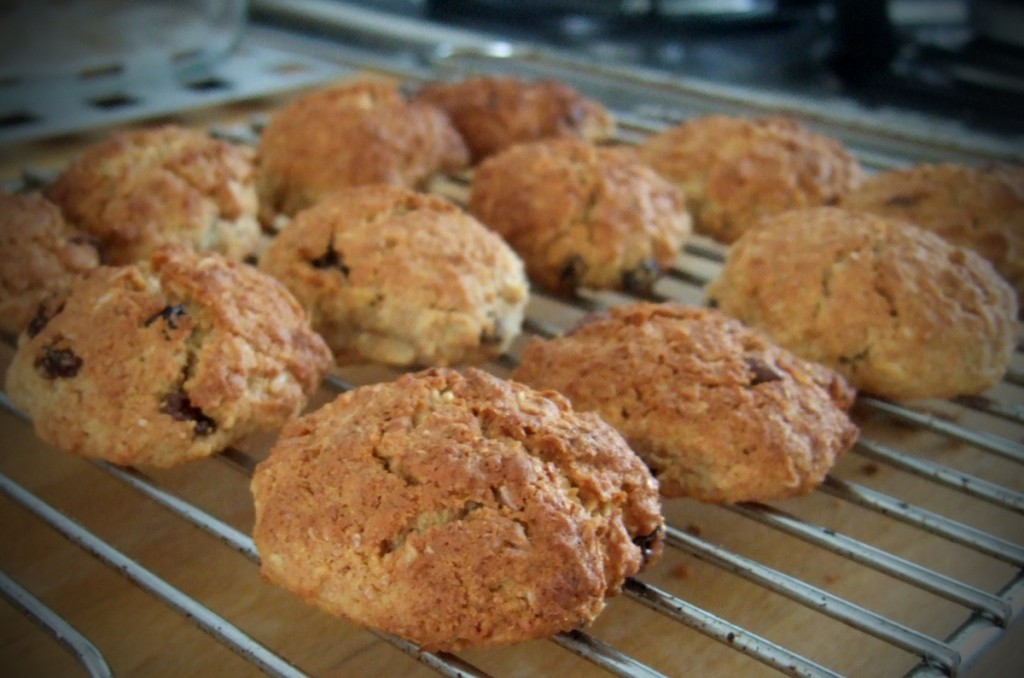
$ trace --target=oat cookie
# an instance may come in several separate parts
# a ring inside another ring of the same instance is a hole
[[[260,269],[280,279],[310,312],[314,328],[325,337],[340,365],[373,362],[397,365],[443,366],[483,361],[501,354],[519,332],[529,291],[522,263],[514,252],[498,237],[446,199],[392,186],[379,185],[346,189],[299,213],[288,228],[278,235],[261,260]]]
[[[642,163],[630,148],[601,148],[580,139],[556,139],[518,145],[483,162],[476,170],[472,183],[469,208],[482,222],[500,234],[525,260],[529,277],[542,288],[559,293],[569,293],[579,287],[639,290],[647,289],[663,269],[671,265],[691,230],[690,218],[679,191]]]
[[[31,326],[42,302],[67,289],[76,276],[98,266],[101,260],[94,241],[67,224],[58,208],[39,194],[10,194],[0,189],[0,331],[16,334]]]
[[[637,303],[590,315],[567,335],[549,340],[533,339],[526,347],[512,378],[538,389],[556,390],[568,398],[576,410],[594,412],[617,429],[656,474],[663,495],[721,503],[774,500],[807,493],[818,486],[837,459],[851,447],[859,431],[845,413],[853,401],[853,390],[832,370],[796,357],[773,343],[765,336],[714,310],[673,304]]]
[[[436,173],[457,171],[467,165],[469,157],[464,143],[442,110],[428,103],[406,101],[394,84],[376,81],[362,81],[318,91],[300,97],[276,113],[262,134],[257,154],[257,183],[264,223],[270,223],[279,215],[290,216],[339,188],[381,182],[415,189]]]
[[[12,400],[31,415],[37,434],[48,443],[70,452],[119,464],[166,467],[215,453],[248,434],[276,429],[302,409],[327,369],[331,355],[321,339],[310,330],[306,314],[282,285],[254,269],[211,253],[201,255],[180,250],[157,250],[145,264],[97,268],[81,278],[48,318],[22,336],[5,380]]]
[[[400,377],[397,381],[359,388],[286,426],[268,459],[258,466],[252,484],[256,510],[254,540],[261,556],[264,577],[327,611],[412,640],[430,651],[521,642],[588,625],[604,608],[604,600],[661,551],[663,527],[656,481],[618,434],[595,415],[574,413],[566,400],[553,393],[542,393],[471,368],[463,373],[437,368]]]
[[[121,264],[144,260],[155,248],[172,243],[197,250],[218,252],[233,260],[243,260],[255,253],[260,241],[251,151],[211,137],[204,132],[170,125],[156,128],[119,133],[92,147],[73,162],[45,192],[60,207],[69,221],[99,239],[108,263]]]
[[[731,246],[722,274],[708,287],[708,296],[726,313],[764,330],[779,344],[808,359],[829,365],[859,389],[890,399],[939,398],[978,393],[997,383],[1008,367],[1015,341],[1017,306],[1013,291],[984,258],[907,222],[833,207],[791,211],[767,219]]]
[[[553,80],[529,81],[511,76],[479,76],[456,82],[430,82],[414,94],[414,100],[429,102],[445,110],[469,147],[474,163],[519,143],[549,138],[566,137],[600,140],[611,136],[615,128],[614,117],[601,103],[585,97],[571,86]]]
[[[781,117],[751,119],[718,115],[710,115],[689,120],[647,138],[639,147],[640,156],[656,170],[684,191],[694,219],[695,230],[724,243],[732,243],[760,217],[789,209],[832,204],[859,183],[863,174],[859,163],[837,140],[812,132],[796,119]]]
[[[922,163],[910,168],[885,171],[868,178],[856,189],[844,197],[840,205],[849,209],[867,211],[885,216],[904,219],[938,234],[954,244],[974,250],[990,261],[996,269],[1015,289],[1019,303],[1024,297],[1024,167],[1005,165],[971,167],[947,163],[939,164]]]

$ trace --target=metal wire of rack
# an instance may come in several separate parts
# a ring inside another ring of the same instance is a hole
[[[853,453],[863,469],[884,467],[981,506],[982,526],[953,517],[851,479],[851,473],[830,476],[815,495],[867,513],[871,520],[897,522],[922,538],[929,537],[1004,566],[1000,583],[985,588],[874,544],[862,535],[848,534],[797,512],[800,504],[774,506],[747,504],[703,509],[754,524],[757,530],[796,539],[817,551],[877,572],[883,579],[896,581],[960,608],[959,625],[945,635],[928,632],[789,573],[778,564],[744,554],[684,522],[673,522],[667,531],[670,550],[737,577],[898,650],[909,658],[910,675],[956,676],[979,658],[1020,619],[1024,604],[1024,546],[1021,542],[1024,496],[1019,489],[1024,452],[1020,385],[1012,376],[990,394],[942,403],[911,408],[860,395],[856,413],[878,430],[907,432],[957,449],[970,448],[970,459],[983,458],[986,475],[993,458],[1006,475],[997,482],[892,443],[864,436]],[[305,675],[303,657],[287,657],[144,566],[5,473],[0,473],[0,491],[6,498],[200,627],[203,631],[266,673],[285,676]],[[642,575],[625,583],[624,598],[783,674],[795,676],[839,675],[821,662],[688,599],[656,585]],[[260,559],[248,534],[164,484],[161,478],[99,462],[81,462],[98,469],[181,521],[210,535],[254,566]],[[99,644],[93,643],[9,576],[0,572],[0,590],[6,599],[62,643],[89,675],[102,676],[111,673]],[[627,676],[661,675],[681,669],[672,662],[664,672],[590,632],[576,631],[552,638],[554,644],[612,674]],[[722,260],[723,248],[699,239],[690,244],[658,289],[658,297],[692,301]],[[585,293],[572,301],[539,295],[524,328],[527,334],[550,337],[566,328],[583,312],[629,300],[611,295]],[[482,676],[491,674],[466,658],[446,653],[428,653],[397,637],[376,632],[375,636],[445,676]],[[216,458],[232,470],[234,482],[247,485],[260,454],[233,448]],[[623,111],[632,133],[647,133],[665,123],[635,114]],[[260,121],[218,132],[249,144],[258,137]],[[345,375],[328,378],[325,397],[359,385]],[[0,405],[24,427],[24,417],[3,394]],[[510,356],[488,367],[501,374],[516,360]],[[45,182],[49,176],[28,170],[23,183]],[[1014,364],[1024,361],[1020,346]],[[446,194],[458,194],[457,183]]]

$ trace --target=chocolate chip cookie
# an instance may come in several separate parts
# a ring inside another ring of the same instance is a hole
[[[552,80],[529,81],[513,76],[478,76],[455,82],[430,82],[416,92],[412,100],[428,102],[442,108],[448,115],[468,146],[474,163],[519,143],[551,138],[568,137],[597,141],[611,136],[615,128],[614,116],[599,102],[585,97],[570,85]]]
[[[401,366],[442,366],[480,362],[500,355],[519,332],[529,291],[522,263],[516,254],[496,235],[446,199],[393,186],[379,185],[340,190],[316,205],[297,214],[290,225],[274,239],[259,263],[261,269],[282,281],[311,313],[314,328],[326,338],[339,364],[378,363]]]
[[[380,81],[361,81],[325,89],[300,96],[275,114],[261,136],[257,154],[257,182],[263,222],[270,225],[281,215],[290,216],[316,202],[333,190],[344,187],[383,183],[416,189],[434,174],[459,170],[468,164],[469,158],[465,144],[442,110],[426,102],[407,102],[394,84]]]
[[[663,270],[672,264],[691,230],[691,220],[679,191],[642,163],[630,148],[601,148],[584,140],[556,139],[518,145],[483,162],[475,169],[468,209],[486,225],[501,235],[524,259],[531,281],[550,291],[565,295],[581,287],[637,291],[647,290]]]
[[[595,415],[574,413],[565,399],[469,368],[462,374],[445,368],[404,375],[397,381],[361,387],[286,426],[267,460],[258,465],[252,484],[256,509],[254,534],[264,577],[331,613],[407,638],[432,651],[519,642],[590,624],[625,581],[661,552],[663,527],[656,481],[618,434]]]
[[[760,217],[791,209],[832,204],[861,181],[862,173],[859,163],[839,141],[811,131],[795,119],[786,117],[748,118],[719,115],[711,115],[691,119],[647,138],[639,147],[640,156],[657,171],[684,191],[693,216],[695,231],[725,243],[733,242]]]
[[[656,474],[664,497],[689,497],[708,502],[728,503],[779,499],[806,493],[817,487],[837,459],[851,447],[859,431],[846,414],[855,392],[832,370],[800,359],[774,344],[765,336],[714,310],[673,304],[637,303],[588,316],[566,336],[548,340],[534,339],[527,345],[512,378],[537,388],[555,390],[566,396],[577,410],[595,412],[619,431]]]
[[[66,290],[77,276],[99,265],[100,257],[94,240],[70,226],[56,206],[37,193],[27,194],[11,194],[0,190],[0,331],[16,334],[40,322],[47,312],[39,306],[50,297]]]
[[[996,384],[1008,367],[1015,345],[1017,306],[1014,291],[981,256],[907,222],[866,213],[828,207],[792,211],[770,217],[739,239],[730,249],[721,275],[707,287],[708,296],[726,313],[767,332],[779,344],[804,357],[831,366],[857,388],[889,399],[940,398],[979,393]]]
[[[31,416],[37,434],[48,443],[73,453],[121,464],[166,467],[213,454],[249,434],[276,429],[302,409],[329,365],[330,353],[320,337],[310,330],[307,315],[282,285],[254,269],[216,255],[162,249],[143,264],[97,268],[84,276],[21,340],[6,377],[6,390],[14,402]]]
[[[260,246],[260,229],[257,219],[258,204],[254,183],[251,150],[216,139],[201,131],[169,125],[155,128],[118,133],[88,149],[68,167],[46,191],[46,196],[57,204],[69,221],[99,240],[108,263],[123,264],[143,260],[158,247],[169,244],[186,246],[197,251],[214,251],[238,262],[254,255]]]

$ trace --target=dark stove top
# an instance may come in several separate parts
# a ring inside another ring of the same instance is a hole
[[[643,66],[676,74],[809,96],[845,96],[865,105],[907,109],[954,119],[983,132],[1024,135],[1024,48],[978,36],[968,24],[969,0],[660,0],[620,0],[616,2],[555,0],[385,0],[352,3],[483,32],[502,38],[569,50],[571,54],[606,63]]]

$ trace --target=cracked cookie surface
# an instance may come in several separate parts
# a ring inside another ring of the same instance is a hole
[[[395,365],[445,366],[480,362],[500,355],[519,333],[529,289],[521,260],[503,240],[448,200],[398,187],[380,185],[340,190],[316,205],[299,213],[271,244],[260,261],[260,269],[280,279],[311,313],[313,326],[328,341],[339,365],[373,362]]]
[[[672,264],[691,230],[691,220],[679,191],[642,163],[630,148],[601,148],[580,139],[558,139],[522,144],[491,157],[477,167],[472,181],[469,211],[504,238],[524,259],[530,279],[550,291],[567,294],[580,287],[640,291],[648,289],[663,269]]]
[[[341,394],[335,401],[287,425],[268,459],[258,466],[252,484],[256,508],[254,536],[266,578],[327,611],[409,639],[432,651],[523,641],[585,626],[603,609],[606,596],[617,594],[624,580],[661,552],[663,527],[656,481],[618,434],[593,414],[578,414],[556,393],[542,393],[471,368],[463,373],[437,368]]]
[[[657,476],[663,496],[723,503],[779,499],[812,491],[856,439],[858,430],[846,414],[855,392],[832,370],[799,358],[771,342],[766,336],[714,310],[669,303],[638,303],[590,315],[565,336],[548,340],[533,339],[526,347],[512,378],[539,389],[554,389],[568,398],[577,411],[594,411],[621,433]]]
[[[906,222],[862,212],[827,207],[792,211],[766,219],[732,245],[720,276],[707,287],[707,297],[726,313],[765,331],[779,344],[808,359],[828,365],[844,376],[855,388],[890,399],[941,398],[978,393],[998,383],[1010,361],[1015,343],[1017,307],[1014,291],[981,256]]]
[[[791,209],[832,204],[861,181],[862,171],[858,161],[837,140],[812,132],[796,119],[784,117],[748,118],[719,115],[709,115],[692,119],[648,137],[637,149],[644,161],[683,190],[694,219],[695,230],[724,243],[732,243],[760,217]]]
[[[75,277],[96,267],[100,262],[99,253],[93,241],[67,223],[57,207],[39,194],[10,194],[0,189],[0,330],[14,335],[40,322],[34,319],[38,314],[47,312],[39,306],[53,295],[63,292],[70,286]]]
[[[1024,167],[1007,165],[972,167],[948,163],[936,164],[921,163],[910,168],[882,171],[868,178],[857,188],[846,195],[839,205],[852,210],[861,210],[908,221],[934,232],[955,244],[972,249],[988,259],[996,269],[1015,289],[1019,305],[1024,298]]]
[[[429,82],[415,93],[413,100],[427,102],[438,106],[446,112],[468,146],[474,163],[519,143],[549,138],[568,137],[596,140],[607,138],[614,132],[615,122],[611,113],[600,103],[585,97],[570,85],[551,80],[530,81],[510,76],[481,76],[454,82]]]
[[[426,102],[407,102],[394,84],[377,81],[364,81],[334,87],[300,96],[276,113],[261,136],[256,158],[257,182],[263,224],[272,225],[281,216],[291,216],[339,188],[382,183],[416,189],[436,173],[458,171],[468,164],[469,156],[463,140],[440,109]]]
[[[218,452],[233,442],[255,432],[273,430],[299,413],[327,370],[331,355],[321,338],[310,330],[307,315],[282,285],[249,267],[230,262],[215,254],[198,255],[181,251],[157,250],[146,264],[98,268],[83,277],[31,334],[23,334],[5,381],[11,399],[31,416],[36,432],[45,441],[69,452],[121,464],[166,467]]]
[[[233,145],[200,131],[169,125],[155,128],[118,133],[88,149],[65,170],[45,192],[62,209],[68,220],[100,241],[107,263],[125,264],[143,260],[152,252],[163,245],[180,245],[199,251],[214,251],[238,262],[257,253],[261,232],[257,219],[258,203],[255,190],[251,149]]]

